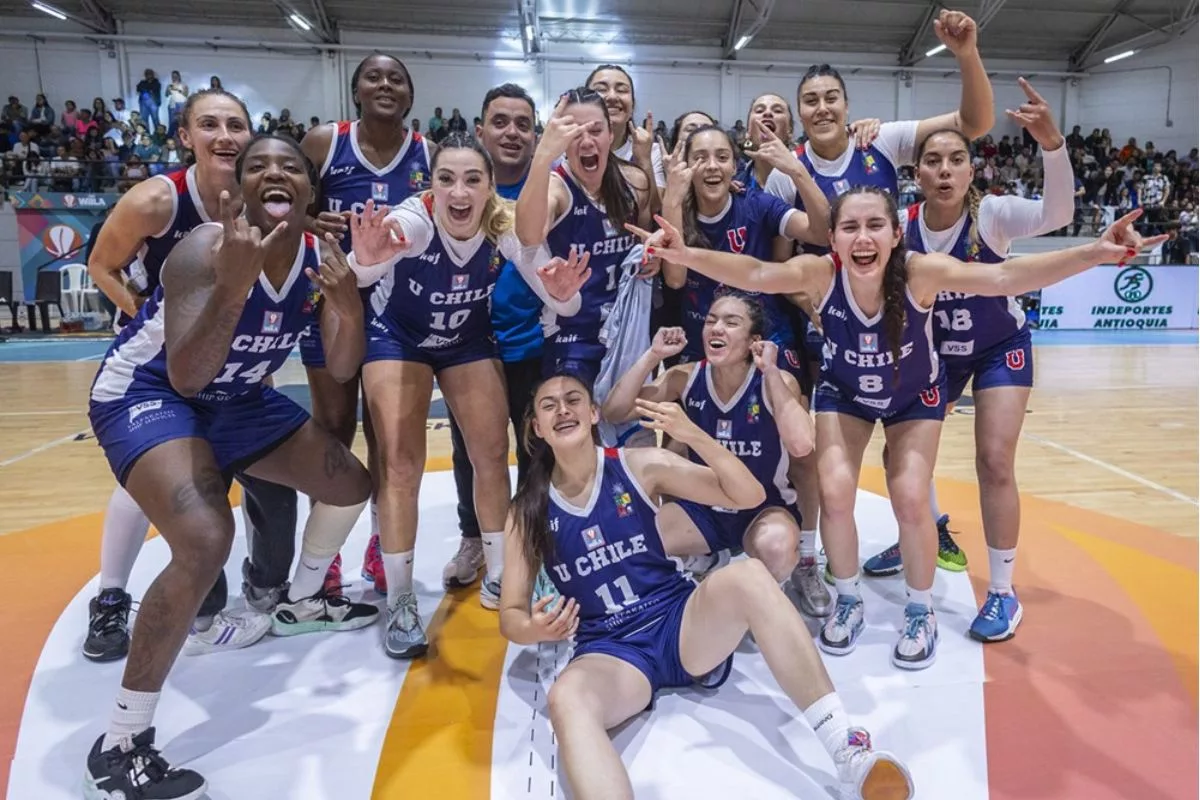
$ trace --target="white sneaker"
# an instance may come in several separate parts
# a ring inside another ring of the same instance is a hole
[[[860,728],[851,728],[846,745],[839,750],[835,757],[843,800],[911,800],[915,792],[910,772],[895,756],[885,751],[873,750],[868,732]]]
[[[493,581],[485,575],[480,586],[480,602],[482,607],[491,610],[498,610],[500,605],[501,583],[499,579]]]
[[[681,557],[681,562],[683,571],[691,573],[697,581],[703,579],[708,573],[726,565],[730,560],[730,554],[728,550],[722,550],[717,552],[701,555]]]
[[[184,655],[193,656],[244,648],[254,644],[264,637],[271,627],[271,616],[251,610],[236,612],[223,610],[216,614],[210,627],[202,631],[193,628],[187,638],[182,651]]]
[[[474,583],[478,578],[485,565],[482,541],[480,537],[472,538],[463,537],[460,541],[459,549],[443,569],[443,584],[446,589],[466,587]]]
[[[315,632],[356,630],[369,626],[379,618],[379,609],[371,604],[354,602],[343,595],[326,595],[323,590],[312,596],[293,601],[284,597],[270,618],[272,634],[276,636],[289,636]]]

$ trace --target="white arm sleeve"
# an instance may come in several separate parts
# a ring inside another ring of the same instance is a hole
[[[1007,254],[1013,240],[1043,235],[1069,224],[1074,216],[1074,176],[1066,146],[1053,151],[1043,151],[1044,171],[1044,194],[1042,200],[1030,200],[1013,196],[986,196],[980,206],[979,225],[980,235],[992,250],[999,254]]]
[[[360,265],[352,252],[350,262],[355,271],[359,287],[367,287],[381,279],[401,257],[412,257],[424,253],[432,240],[434,232],[434,222],[426,212],[420,196],[411,196],[389,213],[388,217],[399,221],[405,239],[409,244],[403,255],[377,265]]]
[[[894,166],[898,167],[912,164],[915,157],[917,132],[920,123],[916,121],[884,122],[880,127],[879,134],[873,145],[883,153]]]
[[[764,188],[766,192],[780,198],[790,205],[794,205],[797,195],[797,190],[792,179],[776,169],[769,174],[766,184]]]
[[[529,247],[522,246],[513,231],[501,235],[499,244],[502,255],[513,262],[522,278],[545,306],[549,308],[558,316],[569,317],[578,313],[581,307],[581,297],[578,292],[564,303],[556,300],[548,294],[537,272],[538,268],[548,263],[552,257],[545,243]]]
[[[665,190],[667,183],[661,148],[656,140],[652,146],[651,157],[652,155],[652,167],[656,184],[660,192]]]

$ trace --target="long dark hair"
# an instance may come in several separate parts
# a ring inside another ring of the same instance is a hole
[[[668,141],[670,142],[671,147],[677,146],[683,123],[686,118],[693,115],[700,115],[706,117],[709,121],[709,125],[716,125],[716,120],[710,113],[700,110],[692,110],[683,113],[677,117],[670,132]]]
[[[408,84],[410,93],[410,107],[403,112],[403,117],[407,117],[415,103],[415,88],[409,72],[405,64],[398,58],[389,54],[376,51],[362,59],[353,72],[350,81],[350,90],[353,104],[357,114],[361,117],[361,104],[357,97],[357,84],[367,62],[371,59],[378,56],[394,61],[403,73]]]
[[[757,336],[765,339],[770,333],[762,298],[727,286],[721,286],[715,291],[709,311],[720,301],[726,299],[734,299],[741,302],[745,306],[747,318],[749,323],[749,332],[751,337]]]
[[[979,211],[983,195],[973,181],[968,184],[966,203],[970,224],[968,236],[971,244],[977,246],[980,242],[978,227]],[[944,128],[931,133],[920,142],[916,155],[916,164],[920,164],[928,144],[933,137],[944,134],[953,136],[960,140],[969,157],[971,143],[967,136],[957,129],[949,128]]]
[[[631,105],[631,111],[636,108],[636,94],[633,79],[625,68],[619,65],[613,64],[602,64],[595,67],[585,80],[584,85],[590,87],[592,81],[596,74],[602,71],[611,70],[619,71],[627,78],[630,87]],[[631,123],[632,121],[632,112],[631,114]]]
[[[803,92],[803,86],[810,80],[820,77],[832,77],[836,79],[840,86],[844,99],[848,103],[849,99],[845,82],[839,71],[834,67],[827,63],[810,66],[801,79],[797,89],[798,101]]]
[[[557,371],[536,384],[525,412],[521,431],[520,442],[530,456],[530,465],[526,475],[519,485],[510,507],[510,512],[522,545],[522,552],[531,571],[535,571],[554,554],[554,537],[548,526],[548,505],[552,474],[556,462],[552,448],[535,432],[533,422],[536,415],[536,397],[541,388],[548,382],[557,378],[569,379],[582,388],[590,403],[594,404],[591,388],[574,373]],[[595,445],[600,446],[599,431],[593,425],[592,436]]]
[[[904,328],[906,324],[906,296],[908,280],[907,253],[902,234],[900,241],[893,249],[885,268],[882,287],[884,298],[884,338],[893,357],[894,379],[898,379]],[[889,219],[893,220],[894,227],[903,233],[898,217],[898,208],[892,195],[874,186],[859,184],[834,200],[831,210],[831,226],[836,230],[842,209],[847,198],[865,195],[878,196],[884,201]]]
[[[682,204],[683,230],[685,242],[688,246],[706,249],[713,249],[713,245],[699,227],[697,204],[694,185],[690,185]],[[684,162],[689,162],[691,157],[692,143],[697,135],[713,131],[720,133],[726,140],[736,159],[737,149],[728,132],[716,125],[707,125],[696,129],[687,139],[684,150]]]
[[[621,165],[630,163],[610,152],[604,155],[607,159],[600,187],[600,198],[605,207],[608,218],[617,231],[624,231],[625,224],[636,217],[638,210],[635,195],[622,174]],[[608,110],[601,95],[588,87],[579,87],[566,92],[567,106],[578,104],[589,104],[597,106],[604,114],[605,124],[611,126]]]

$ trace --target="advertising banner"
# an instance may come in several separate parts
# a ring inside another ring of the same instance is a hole
[[[115,205],[120,196],[116,194],[26,193],[14,193],[10,198],[16,214],[24,295],[25,302],[32,302],[35,298],[38,271],[44,268],[57,269],[71,263],[82,263],[83,249],[93,226]]]
[[[1200,270],[1195,266],[1171,265],[1135,266],[1097,266],[1041,291],[1040,329],[1100,330],[1197,329],[1200,315]]]

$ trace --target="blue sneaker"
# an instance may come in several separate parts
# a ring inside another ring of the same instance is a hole
[[[982,608],[970,627],[969,634],[975,640],[986,643],[1004,642],[1012,638],[1022,618],[1022,607],[1015,593],[1003,594],[990,590]]]
[[[855,649],[857,640],[865,627],[864,612],[864,605],[860,596],[838,595],[833,613],[826,621],[821,630],[817,643],[821,650],[832,655],[847,655]]]
[[[936,620],[932,609],[928,606],[916,603],[909,603],[905,608],[905,625],[891,657],[893,665],[899,668],[909,670],[918,670],[926,668],[933,664],[936,659],[938,636]]]
[[[883,577],[898,574],[903,568],[899,544],[897,543],[868,559],[863,565],[862,571],[865,575],[873,577]]]

